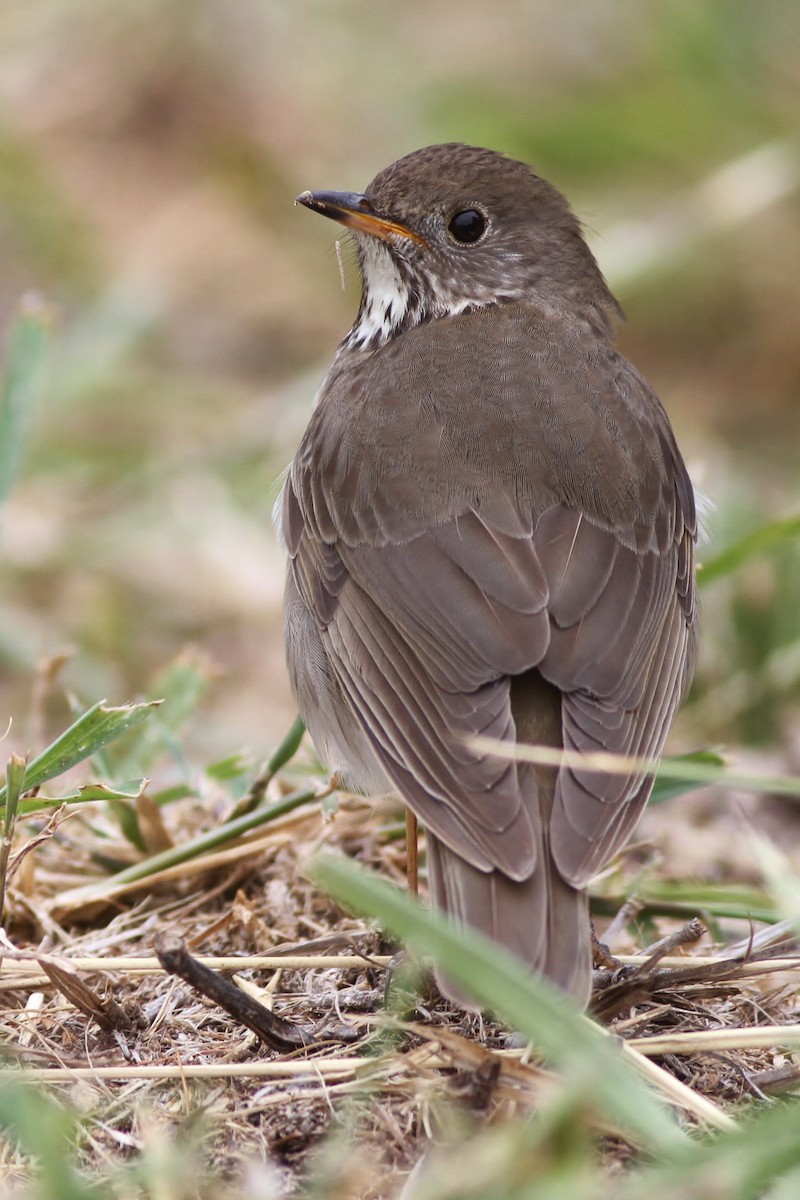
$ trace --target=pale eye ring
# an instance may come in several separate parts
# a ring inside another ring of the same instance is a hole
[[[467,208],[456,212],[451,218],[448,225],[448,230],[453,238],[458,242],[464,244],[473,244],[481,239],[487,229],[487,220],[483,213],[474,208]]]

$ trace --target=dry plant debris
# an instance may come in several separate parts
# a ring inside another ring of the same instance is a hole
[[[88,1165],[135,1152],[153,1120],[172,1128],[200,1109],[208,1161],[234,1172],[245,1159],[267,1157],[278,1166],[287,1195],[299,1187],[326,1134],[357,1139],[369,1169],[352,1195],[394,1195],[427,1146],[454,1118],[491,1123],[534,1110],[560,1082],[495,1022],[454,1009],[438,995],[396,999],[402,983],[391,984],[386,1007],[387,967],[394,951],[369,924],[343,913],[304,878],[302,863],[321,843],[332,844],[401,883],[406,869],[403,828],[396,805],[342,795],[334,817],[313,801],[235,844],[88,907],[68,902],[98,873],[91,856],[101,844],[105,861],[123,853],[100,810],[65,822],[29,857],[9,887],[7,932],[0,947],[0,1036],[6,1063],[22,1067],[29,1077],[58,1084],[90,1119],[79,1153]],[[731,1126],[730,1108],[800,1086],[791,1047],[800,1044],[797,992],[800,964],[791,942],[763,948],[746,943],[737,958],[709,954],[696,921],[680,927],[673,920],[651,952],[611,960],[598,971],[593,1012],[691,1120],[722,1128]],[[245,1011],[267,1010],[284,1039],[273,1045],[160,965],[165,945],[204,963],[225,992],[237,991]],[[632,1151],[607,1127],[607,1158],[623,1163]],[[203,820],[199,806],[189,804],[182,817],[181,836]]]

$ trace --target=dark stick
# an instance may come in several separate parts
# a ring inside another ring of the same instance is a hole
[[[223,1008],[237,1021],[248,1028],[274,1050],[285,1052],[304,1048],[318,1040],[311,1032],[276,1015],[237,986],[192,956],[181,939],[173,934],[163,934],[156,941],[155,948],[159,961],[166,972],[181,978],[195,990]]]

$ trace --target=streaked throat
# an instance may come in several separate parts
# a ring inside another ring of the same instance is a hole
[[[374,349],[386,343],[393,334],[410,323],[411,309],[418,310],[418,298],[412,304],[412,293],[395,258],[384,244],[375,238],[359,238],[359,257],[363,280],[363,291],[358,316],[344,343],[347,348]]]
[[[342,344],[342,349],[376,350],[400,333],[434,318],[455,316],[465,311],[492,306],[501,302],[520,298],[519,288],[497,289],[489,287],[479,288],[472,294],[463,294],[457,287],[457,281],[451,278],[435,279],[422,273],[421,267],[413,270],[383,242],[373,237],[359,237],[359,258],[363,283],[362,298],[356,321]]]

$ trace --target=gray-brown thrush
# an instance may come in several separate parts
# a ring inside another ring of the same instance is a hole
[[[591,985],[591,944],[585,885],[628,838],[650,794],[653,779],[633,765],[628,775],[609,775],[581,766],[533,767],[475,751],[472,735],[648,758],[658,757],[694,665],[696,628],[693,553],[696,528],[694,494],[666,414],[647,382],[612,345],[612,324],[620,312],[563,196],[524,164],[484,149],[449,143],[413,152],[377,175],[364,194],[307,191],[298,201],[354,231],[364,286],[358,315],[327,373],[282,494],[282,531],[290,555],[285,602],[285,639],[290,676],[301,712],[323,760],[363,789],[396,788],[427,830],[429,888],[435,904],[496,940],[585,1004]]]

